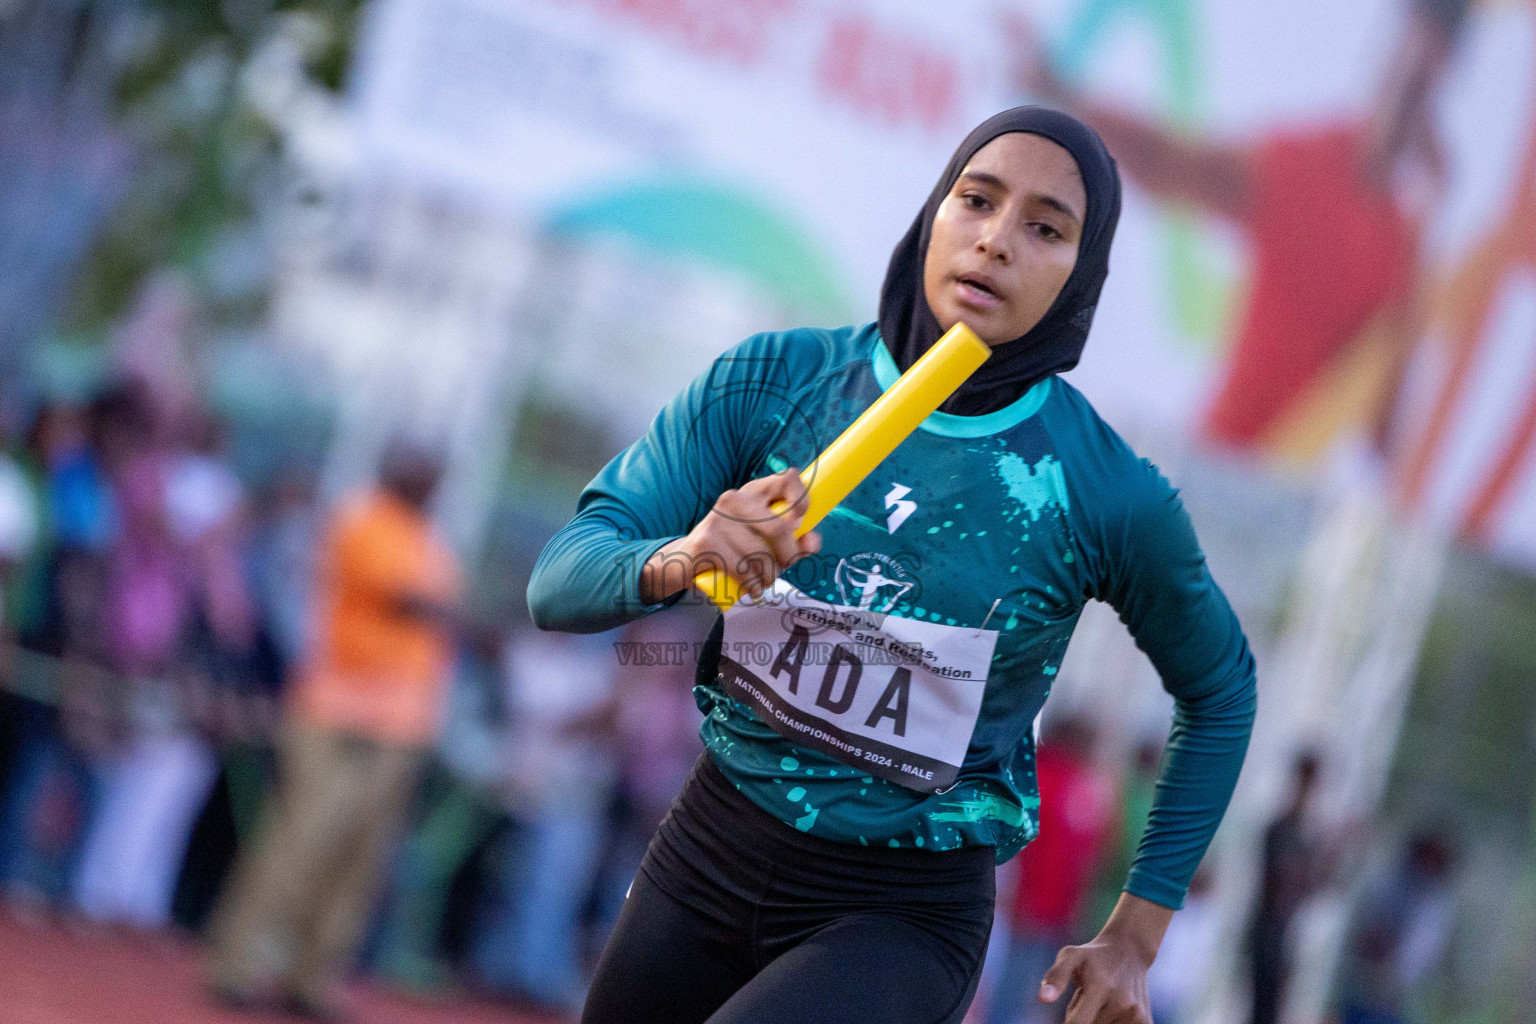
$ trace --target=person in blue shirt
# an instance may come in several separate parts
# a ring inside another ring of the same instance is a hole
[[[1022,106],[991,117],[966,137],[891,259],[875,325],[756,334],[721,356],[586,487],[573,520],[546,545],[529,584],[530,613],[540,628],[598,632],[676,603],[702,568],[719,567],[743,584],[747,595],[717,620],[700,652],[696,687],[706,751],[650,847],[588,993],[584,1022],[959,1022],[973,998],[993,917],[993,870],[1036,835],[1038,815],[1033,729],[1084,603],[1095,598],[1114,605],[1177,702],[1148,829],[1118,904],[1094,941],[1062,950],[1038,992],[1049,1003],[1076,985],[1066,1015],[1070,1024],[1148,1021],[1145,973],[1224,812],[1243,761],[1256,703],[1255,666],[1239,624],[1212,577],[1175,489],[1101,420],[1084,397],[1058,376],[1078,362],[1105,277],[1121,196],[1116,165],[1091,129],[1058,111]],[[823,521],[818,530],[796,539],[806,495],[798,473],[949,328],[962,320],[993,348],[991,358]]]

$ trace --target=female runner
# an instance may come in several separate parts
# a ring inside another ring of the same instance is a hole
[[[1095,940],[1062,950],[1038,996],[1052,1002],[1074,984],[1069,1024],[1150,1024],[1144,976],[1227,805],[1244,757],[1256,701],[1254,664],[1236,618],[1212,578],[1177,494],[1151,464],[1139,459],[1059,374],[1077,364],[1105,276],[1121,198],[1116,166],[1093,131],[1061,112],[1023,106],[990,118],[964,140],[890,262],[876,325],[757,334],[723,355],[585,488],[575,517],[543,551],[528,590],[533,619],[542,629],[601,631],[676,602],[700,569],[721,565],[752,595],[717,620],[700,654],[696,689],[706,751],[650,846],[587,996],[587,1024],[958,1023],[973,998],[992,922],[994,869],[1035,836],[1038,804],[1032,731],[1084,602],[1095,597],[1116,607],[1177,703],[1151,821],[1118,905]],[[797,473],[949,328],[961,319],[994,349],[991,359],[826,518],[819,531],[795,539],[806,495]]]

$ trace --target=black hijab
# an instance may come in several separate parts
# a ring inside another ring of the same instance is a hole
[[[1108,257],[1121,205],[1120,181],[1115,163],[1094,131],[1068,114],[1037,106],[1020,106],[995,115],[974,129],[959,146],[915,221],[894,250],[881,293],[878,326],[899,369],[903,372],[940,338],[941,330],[923,292],[924,265],[935,213],[972,157],[993,139],[1011,132],[1035,133],[1060,145],[1074,158],[1084,181],[1087,206],[1075,267],[1043,319],[1022,337],[996,347],[988,360],[940,409],[957,415],[981,415],[1009,404],[1044,377],[1073,368],[1080,358],[1108,267]]]

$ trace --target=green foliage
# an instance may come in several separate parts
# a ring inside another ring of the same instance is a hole
[[[360,3],[356,0],[152,0],[143,7],[113,88],[114,115],[134,154],[132,176],[71,291],[64,327],[67,332],[98,336],[125,310],[148,273],[168,265],[179,267],[209,295],[214,321],[237,324],[262,315],[261,294],[219,294],[210,284],[210,263],[226,240],[262,230],[263,203],[278,192],[284,171],[278,133],[242,101],[241,73],[289,17],[307,18],[317,43],[307,52],[305,70],[313,82],[334,90],[341,88],[351,51]]]

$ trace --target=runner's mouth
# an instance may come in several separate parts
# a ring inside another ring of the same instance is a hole
[[[992,283],[982,278],[971,275],[961,275],[956,278],[960,301],[964,304],[978,311],[994,309],[1004,304],[1005,300]]]
[[[982,280],[968,275],[959,277],[959,283],[969,286],[995,298],[1001,298],[997,294],[995,290]]]

